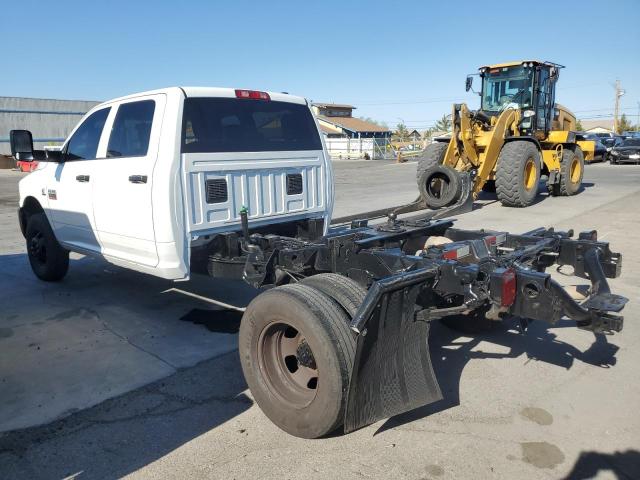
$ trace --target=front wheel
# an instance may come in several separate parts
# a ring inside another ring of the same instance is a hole
[[[31,267],[35,275],[40,279],[44,281],[59,281],[66,275],[69,265],[69,251],[64,249],[58,242],[44,213],[37,213],[30,216],[28,220],[25,234],[28,256]]]
[[[496,169],[496,177],[495,181],[497,197],[505,207],[527,207],[533,203],[537,194],[541,170],[540,154],[535,144],[528,141],[510,141],[503,146],[498,158]]]
[[[239,350],[241,363],[245,378],[253,396],[262,410],[276,426],[293,435],[304,438],[318,438],[331,432],[342,424],[346,407],[348,387],[354,362],[356,344],[355,337],[348,327],[349,320],[345,310],[327,295],[308,285],[296,284],[278,287],[261,294],[251,302],[242,318],[239,335]]]

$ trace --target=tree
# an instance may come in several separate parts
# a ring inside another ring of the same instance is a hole
[[[629,122],[625,114],[623,113],[618,122],[618,126],[617,133],[621,133],[625,131],[629,131],[633,130],[633,126],[631,122]]]
[[[579,131],[583,131],[584,129],[580,119],[577,119],[576,124],[576,130]]]
[[[448,132],[451,128],[452,124],[451,123],[451,119],[449,115],[443,115],[443,117],[435,123],[435,127],[434,125],[435,130],[440,131]]]
[[[403,123],[399,123],[396,127],[396,135],[400,141],[404,141],[408,135],[408,133],[409,133],[407,128]]]

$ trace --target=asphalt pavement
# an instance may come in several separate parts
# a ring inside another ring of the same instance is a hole
[[[536,204],[524,210],[502,208],[491,195],[482,195],[475,211],[458,217],[457,225],[464,228],[495,228],[518,232],[544,225],[579,231],[594,228],[624,256],[622,277],[611,282],[614,291],[630,298],[623,333],[608,337],[577,330],[569,320],[552,327],[536,321],[523,335],[511,323],[492,333],[467,338],[437,323],[430,336],[431,358],[445,398],[440,402],[345,435],[316,440],[301,440],[287,435],[269,422],[252,400],[243,380],[236,351],[239,315],[220,310],[211,300],[242,307],[256,294],[244,285],[200,279],[184,283],[171,283],[111,266],[102,261],[74,255],[68,277],[60,285],[39,283],[30,272],[16,218],[18,172],[0,171],[0,350],[0,433],[0,478],[270,478],[475,478],[640,478],[640,387],[639,318],[640,257],[636,243],[640,227],[640,167],[597,164],[587,166],[584,191],[572,198],[552,198],[542,194]],[[415,163],[342,161],[334,163],[336,182],[336,216],[406,203],[416,198]]]

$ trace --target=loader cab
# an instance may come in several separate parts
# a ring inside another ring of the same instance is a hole
[[[555,98],[555,86],[561,66],[550,62],[524,61],[522,62],[483,66],[479,70],[482,81],[481,100],[481,110],[491,116],[497,116],[506,109],[512,107],[519,108],[522,112],[522,119],[520,125],[521,135],[532,135],[538,132],[544,132],[545,136],[551,128],[553,119]]]

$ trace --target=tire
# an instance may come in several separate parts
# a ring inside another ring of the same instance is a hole
[[[351,320],[354,316],[366,297],[367,291],[354,281],[347,277],[333,273],[324,273],[305,278],[299,283],[313,287],[332,299],[344,309]]]
[[[435,209],[443,207],[448,205],[460,198],[462,186],[458,172],[449,166],[439,165],[432,165],[423,172],[418,183],[421,198],[423,199],[428,207]]]
[[[563,196],[569,196],[574,195],[580,191],[581,186],[584,173],[584,156],[582,150],[578,147],[576,147],[575,151],[568,149],[564,149],[561,161],[560,172],[559,194]]]
[[[26,243],[29,261],[34,274],[41,280],[51,282],[59,281],[66,275],[69,265],[69,252],[62,247],[58,242],[44,213],[35,213],[29,217],[25,233]]]
[[[324,294],[309,285],[295,284],[278,287],[261,294],[250,303],[242,318],[239,334],[239,354],[245,378],[254,398],[267,417],[277,426],[289,434],[304,438],[317,438],[332,432],[342,424],[346,406],[349,383],[354,361],[356,344],[355,337],[348,327],[348,317],[339,305]]]
[[[437,142],[428,145],[425,149],[423,156],[419,159],[416,174],[416,179],[418,183],[420,187],[420,178],[425,170],[432,166],[441,164],[443,160],[449,143]]]
[[[520,208],[526,207],[532,204],[537,196],[538,186],[541,170],[540,154],[535,144],[528,141],[510,141],[503,146],[498,158],[496,170],[496,190],[498,198],[504,206]]]

